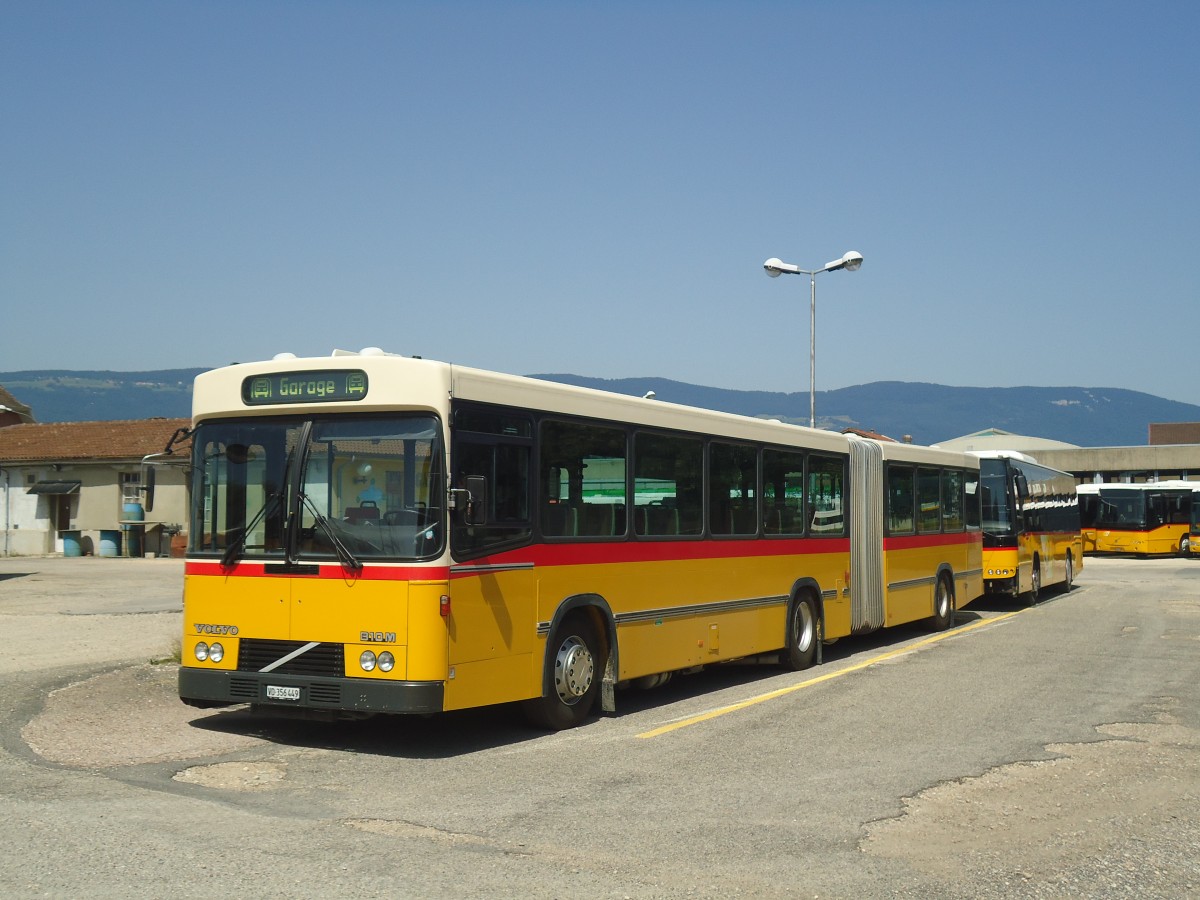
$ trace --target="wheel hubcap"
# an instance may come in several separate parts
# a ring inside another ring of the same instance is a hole
[[[558,652],[555,663],[555,685],[558,696],[563,703],[572,705],[585,695],[591,686],[594,678],[594,663],[593,656],[584,642],[574,635],[564,641]]]
[[[799,603],[795,619],[795,645],[801,653],[806,653],[814,641],[814,625],[811,609],[807,603]]]

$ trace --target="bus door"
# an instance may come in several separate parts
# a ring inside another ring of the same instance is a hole
[[[451,551],[456,562],[450,568],[449,666],[446,694],[446,709],[519,699],[540,694],[540,659],[533,659],[537,633],[537,585],[532,544],[532,424],[529,417],[464,407],[455,411],[452,459],[454,509],[451,532]]]

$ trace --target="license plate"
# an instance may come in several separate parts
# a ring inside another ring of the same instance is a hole
[[[301,692],[299,687],[293,687],[269,685],[266,688],[266,695],[268,699],[296,701],[300,699]]]

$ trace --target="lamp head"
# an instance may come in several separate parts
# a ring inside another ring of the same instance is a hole
[[[835,271],[841,269],[848,271],[855,271],[861,267],[863,260],[862,254],[856,251],[848,251],[840,259],[828,262],[822,271]]]
[[[777,277],[782,274],[798,274],[800,271],[798,267],[794,265],[785,263],[778,258],[770,258],[763,263],[763,268],[770,277]]]

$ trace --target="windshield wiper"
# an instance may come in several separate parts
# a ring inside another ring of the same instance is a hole
[[[262,506],[248,524],[242,529],[240,533],[227,547],[222,557],[221,562],[222,567],[229,568],[241,554],[244,549],[248,536],[261,521],[278,505],[280,494],[276,492],[269,495]]]
[[[363,565],[345,545],[340,539],[332,525],[305,493],[301,493],[300,497],[312,514],[316,523],[320,526],[329,539],[343,565],[348,568],[357,571],[362,569]]]

